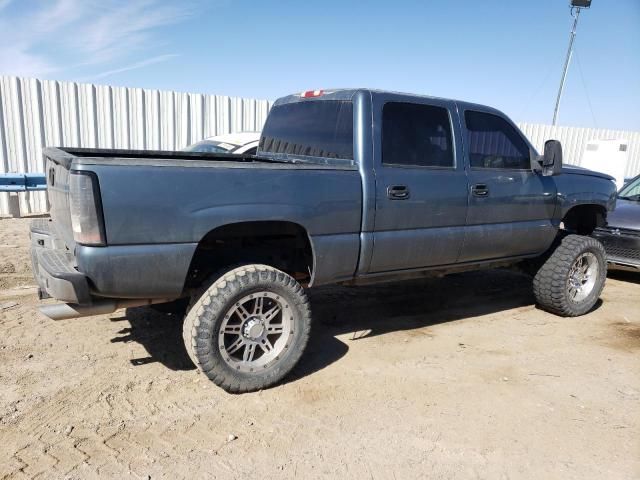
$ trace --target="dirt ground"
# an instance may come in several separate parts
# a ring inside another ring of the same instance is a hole
[[[294,374],[281,386],[252,394],[230,395],[211,384],[191,366],[181,341],[181,319],[141,307],[104,316],[54,322],[40,315],[30,270],[26,219],[0,219],[0,478],[244,478],[358,478],[623,479],[640,478],[640,274],[610,274],[600,306],[584,318],[562,319],[535,308],[528,278],[502,271],[454,275],[447,278],[362,288],[326,288],[311,292],[315,324],[311,343]]]

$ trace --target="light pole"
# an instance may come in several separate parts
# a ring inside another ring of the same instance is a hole
[[[555,126],[557,121],[560,103],[565,83],[567,74],[573,51],[573,46],[576,34],[576,30],[580,12],[582,8],[589,8],[591,4],[591,0],[571,0],[570,4],[571,8],[571,14],[574,19],[573,25],[570,34],[570,38],[569,45],[565,61],[562,75],[559,89],[555,105],[552,125]]]

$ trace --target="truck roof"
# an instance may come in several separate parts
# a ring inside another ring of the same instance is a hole
[[[391,95],[401,97],[421,99],[431,99],[454,103],[467,109],[477,109],[497,113],[505,117],[504,113],[492,107],[477,103],[441,97],[419,94],[386,90],[366,88],[329,88],[331,89],[312,90],[293,94],[279,98],[275,101],[273,106],[301,101],[316,100],[352,100],[355,95],[360,92],[368,93],[372,95]]]

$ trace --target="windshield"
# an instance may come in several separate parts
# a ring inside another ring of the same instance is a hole
[[[192,152],[209,153],[229,153],[236,149],[239,146],[237,145],[225,142],[221,142],[209,140],[204,140],[191,145],[185,148],[184,151]]]
[[[634,180],[627,185],[628,186],[623,187],[618,196],[618,198],[629,200],[640,201],[640,176]]]

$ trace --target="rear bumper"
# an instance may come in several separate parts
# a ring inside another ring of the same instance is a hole
[[[593,236],[602,243],[607,254],[607,260],[614,268],[618,267],[629,270],[640,270],[640,231],[629,230],[607,227],[598,229],[594,232]]]
[[[91,303],[91,298],[88,279],[75,268],[75,260],[73,254],[67,250],[63,244],[54,233],[53,222],[47,219],[37,219],[31,223],[30,229],[31,243],[31,257],[34,276],[39,286],[39,298],[53,297],[62,301],[77,304],[86,304]]]
[[[72,253],[56,233],[55,222],[45,219],[39,219],[31,223],[31,255],[34,275],[38,283],[41,298],[53,297],[64,302],[83,305],[94,303],[101,298],[128,299],[172,299],[182,296],[186,277],[197,243],[176,244],[122,245],[99,247],[76,245]]]

